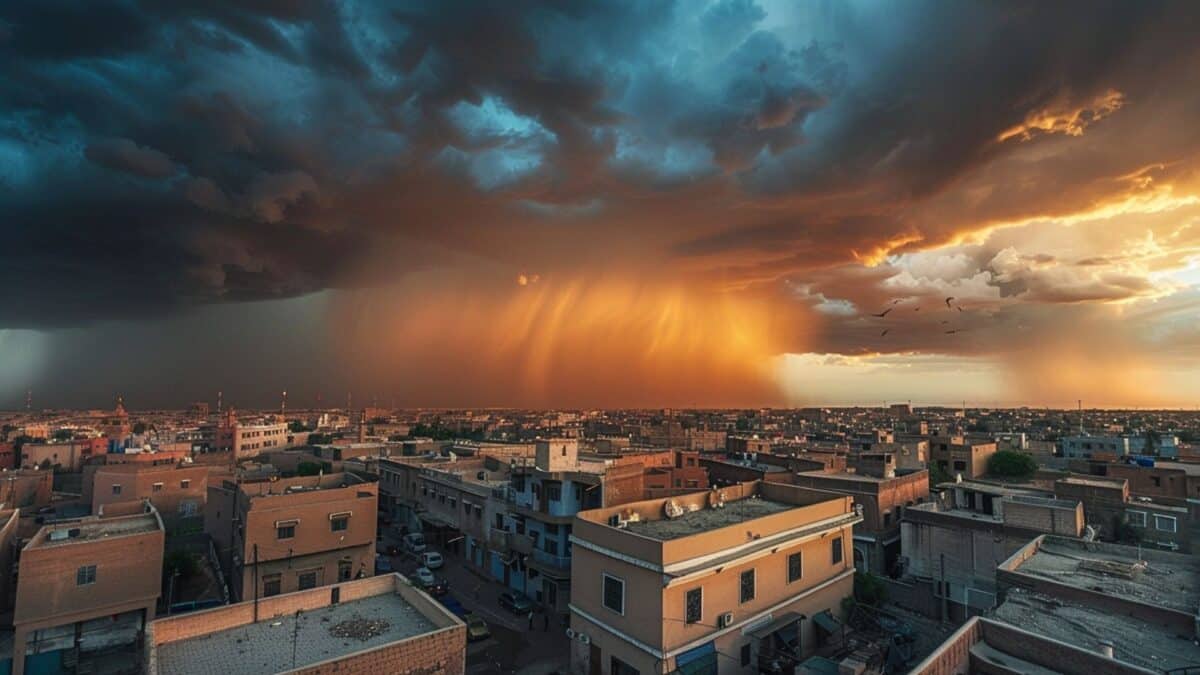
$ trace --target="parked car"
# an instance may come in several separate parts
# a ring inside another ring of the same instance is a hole
[[[393,570],[390,559],[385,556],[377,554],[375,560],[375,575],[388,574],[393,573]]]
[[[440,599],[441,604],[455,615],[461,618],[465,618],[469,613],[467,609],[458,601],[453,596],[447,595]]]
[[[436,597],[444,595],[448,592],[448,583],[443,579],[439,579],[432,571],[425,567],[420,567],[414,572],[412,580],[415,585]]]
[[[533,607],[532,602],[523,594],[519,592],[505,591],[500,594],[499,599],[499,604],[506,609],[515,614],[521,615],[525,615],[532,611]]]
[[[422,564],[427,568],[431,569],[438,569],[442,567],[444,563],[443,557],[439,552],[427,551],[421,555]]]
[[[425,552],[426,548],[426,544],[422,533],[410,533],[403,536],[403,543],[406,550],[414,554],[419,554]]]
[[[426,567],[419,567],[414,571],[413,578],[414,582],[421,585],[432,584],[435,578],[435,576],[431,570]]]
[[[489,628],[485,620],[476,614],[472,613],[463,617],[467,627],[467,640],[473,642],[487,639],[491,636]]]

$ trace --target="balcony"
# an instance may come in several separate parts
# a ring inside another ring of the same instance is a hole
[[[539,566],[564,571],[569,571],[571,566],[571,558],[568,556],[561,556],[549,553],[539,549],[533,549],[533,561]]]
[[[506,530],[491,527],[488,531],[488,546],[492,549],[498,551],[508,550],[511,544],[510,542],[514,535]]]
[[[533,543],[529,536],[515,533],[508,538],[508,544],[511,551],[529,556],[534,550]]]

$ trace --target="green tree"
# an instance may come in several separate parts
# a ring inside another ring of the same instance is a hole
[[[1015,450],[1001,450],[993,454],[988,461],[988,473],[994,476],[1010,478],[1030,478],[1038,469],[1037,461],[1030,455]]]
[[[289,423],[289,430],[294,433],[300,433],[309,430],[307,426],[302,422],[298,420],[294,420]]]
[[[1157,455],[1158,449],[1161,445],[1162,438],[1160,433],[1153,429],[1148,429],[1144,435],[1144,454],[1149,455]]]
[[[943,469],[934,462],[928,463],[928,477],[930,489],[934,490],[938,484],[952,481],[952,477]]]
[[[887,599],[887,589],[879,578],[872,574],[856,571],[854,577],[854,598],[859,603],[873,607],[878,607]]]
[[[321,463],[315,462],[301,462],[297,467],[297,474],[300,476],[315,476],[319,474],[323,468]]]

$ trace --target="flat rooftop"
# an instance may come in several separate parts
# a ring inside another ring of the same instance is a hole
[[[1134,547],[1091,543],[1086,548],[1084,542],[1047,536],[1035,553],[1016,568],[1016,572],[1051,580],[1058,583],[1194,614],[1200,603],[1200,560],[1183,554],[1174,554],[1158,551],[1147,551],[1139,562],[1139,549]]]
[[[1057,480],[1063,483],[1113,489],[1121,489],[1122,483],[1127,482],[1122,478],[1112,478],[1108,479],[1102,478],[1092,478],[1077,476],[1068,476]]]
[[[686,512],[673,520],[667,518],[629,522],[627,528],[631,533],[663,541],[676,539],[736,524],[740,522],[770,515],[799,507],[798,505],[766,499],[759,497],[742,499],[726,503],[725,507],[720,509],[708,508]]]
[[[1200,475],[1200,464],[1187,462],[1167,461],[1157,460],[1155,463],[1155,468],[1159,468],[1181,470],[1192,476]]]
[[[76,521],[62,521],[43,527],[27,546],[33,548],[50,548],[117,537],[149,533],[159,531],[161,527],[158,517],[152,513],[118,517],[108,519],[92,517]],[[51,538],[53,532],[60,532],[67,535],[60,539]]]
[[[437,630],[437,626],[396,593],[385,593],[362,599],[330,606],[295,615],[290,615],[161,645],[156,648],[159,672],[181,675],[254,675],[285,672],[379,647]]]
[[[1100,642],[1106,640],[1113,642],[1115,659],[1156,671],[1193,666],[1200,661],[1200,648],[1188,636],[1180,636],[1165,628],[1114,612],[1104,612],[1096,609],[1012,587],[1007,593],[1005,602],[995,609],[993,618],[1030,632],[1091,651],[1098,649]]]

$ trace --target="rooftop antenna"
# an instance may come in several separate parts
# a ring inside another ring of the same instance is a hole
[[[27,389],[26,396],[26,412],[31,411],[32,407],[32,388]]]
[[[1084,433],[1084,427],[1082,411],[1082,401],[1080,398],[1078,401],[1079,423],[1079,434],[1082,436]]]

